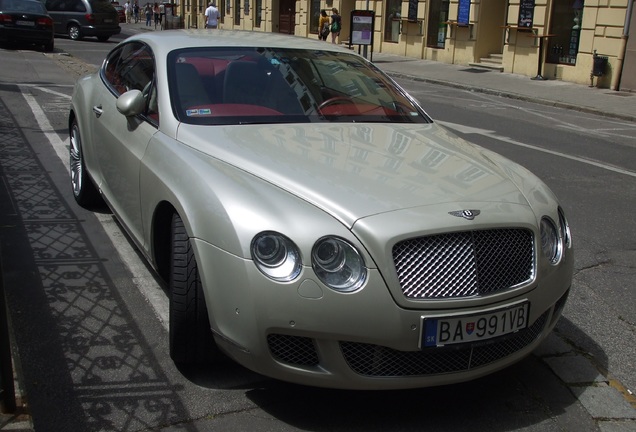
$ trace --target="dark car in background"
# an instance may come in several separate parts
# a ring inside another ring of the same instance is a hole
[[[121,28],[119,25],[119,17],[117,12],[109,0],[45,0],[45,6],[54,22],[54,30],[56,34],[63,34],[67,35],[75,41],[87,36],[97,37],[98,41],[107,41],[111,36],[121,33]]]
[[[42,4],[36,0],[0,0],[0,42],[13,44],[19,43],[41,45],[46,52],[53,51],[54,47],[53,26],[53,21]]]

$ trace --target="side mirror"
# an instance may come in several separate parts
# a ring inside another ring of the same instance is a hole
[[[126,117],[130,117],[138,115],[144,112],[146,105],[146,100],[143,95],[141,91],[134,89],[136,90],[130,90],[119,96],[116,103],[117,110]]]

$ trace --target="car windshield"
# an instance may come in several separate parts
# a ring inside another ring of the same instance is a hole
[[[313,122],[374,122],[429,123],[430,119],[414,101],[373,65],[357,55],[329,51],[273,48],[210,48],[175,50],[168,55],[168,73],[171,99],[175,116],[182,122],[202,125]]]

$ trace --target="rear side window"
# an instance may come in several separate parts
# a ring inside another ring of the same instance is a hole
[[[83,12],[87,12],[86,8],[82,0],[47,0],[45,5],[48,11],[60,11]]]
[[[116,8],[111,4],[109,0],[88,0],[89,3],[92,9],[93,13],[114,13]]]

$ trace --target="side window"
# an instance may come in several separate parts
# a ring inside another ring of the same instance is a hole
[[[87,10],[86,6],[85,5],[82,0],[71,0],[70,3],[66,3],[70,6],[69,9],[74,11],[77,12],[86,12]]]
[[[156,87],[154,83],[155,72],[154,57],[149,47],[139,42],[132,42],[123,45],[115,49],[107,58],[102,70],[102,77],[106,84],[117,97],[127,91],[135,89],[141,91],[146,99],[147,110],[146,114],[149,119],[154,122],[158,122],[157,93]]]
[[[63,4],[63,0],[62,1],[58,0],[47,0],[45,4],[46,9],[49,11],[58,11],[63,10],[62,8]]]

